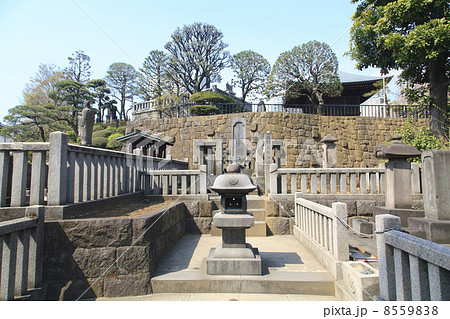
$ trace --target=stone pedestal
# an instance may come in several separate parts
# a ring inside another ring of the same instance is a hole
[[[222,231],[222,241],[216,248],[212,248],[206,260],[208,275],[262,275],[262,264],[258,249],[254,248],[245,241],[246,230],[254,226],[254,216],[247,212],[247,205],[246,194],[256,189],[247,175],[240,173],[241,167],[235,164],[227,167],[227,174],[219,175],[210,190],[215,191],[221,195],[220,208],[221,211],[213,216],[213,225]]]

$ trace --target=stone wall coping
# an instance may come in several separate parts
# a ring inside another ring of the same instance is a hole
[[[275,171],[280,174],[303,174],[324,173],[334,174],[337,173],[384,173],[386,168],[373,167],[375,168],[279,168]]]
[[[38,219],[36,218],[24,217],[25,218],[21,218],[8,221],[0,222],[0,236],[11,233],[34,227],[38,224]]]
[[[50,147],[50,143],[48,142],[25,142],[21,143],[19,142],[17,143],[0,143],[0,151],[48,151]]]
[[[408,254],[416,256],[440,267],[450,270],[450,247],[439,244],[396,230],[391,230],[384,233],[386,243],[392,246],[408,253]]]

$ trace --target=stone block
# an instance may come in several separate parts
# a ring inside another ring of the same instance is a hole
[[[366,236],[360,234],[365,234],[369,235],[373,234],[373,230],[374,224],[364,219],[355,218],[357,219],[352,219],[352,225],[353,229],[359,233],[361,233],[357,235],[360,237],[368,237],[370,236]]]
[[[265,216],[268,217],[278,217],[279,211],[279,206],[277,202],[269,198],[269,199],[265,201]]]
[[[292,227],[293,229],[293,220],[289,218],[276,217],[276,218],[272,217],[268,217],[266,218],[266,222],[268,229],[268,235],[289,235],[293,234]]]
[[[209,234],[211,231],[212,218],[190,218],[186,220],[186,227],[187,227],[186,231],[189,233],[200,234],[198,233],[205,234]]]
[[[108,276],[104,280],[104,297],[118,297],[129,296],[146,295],[151,293],[150,276],[149,274],[137,274],[135,275],[130,275]]]
[[[129,246],[132,242],[132,234],[131,219],[125,218],[104,218],[100,219],[68,220],[58,222],[64,234],[58,233],[63,236],[62,241],[69,242],[75,247],[80,248],[109,247]],[[55,227],[59,227],[56,224]]]
[[[356,203],[356,214],[359,216],[372,216],[373,214],[373,210],[375,206],[376,202],[372,200],[357,200]]]
[[[199,217],[199,201],[184,201],[185,206],[186,208],[185,212],[186,214],[186,218],[197,217]]]
[[[211,201],[200,201],[198,204],[199,212],[198,216],[201,217],[212,217],[212,207],[213,202]]]
[[[90,248],[92,249],[79,248],[74,251],[72,255],[74,261],[84,276],[88,278],[93,278],[102,277],[115,272],[116,268],[114,264],[116,260],[116,248],[110,247],[103,247],[101,248]]]
[[[117,275],[126,275],[144,273],[149,273],[150,258],[149,251],[149,247],[143,246],[133,246],[129,247],[119,247],[117,250]]]

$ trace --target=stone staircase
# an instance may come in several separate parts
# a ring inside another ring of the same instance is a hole
[[[253,227],[246,230],[246,236],[255,237],[263,237],[267,236],[267,228],[265,220],[265,200],[257,195],[247,195],[247,211],[252,214],[255,218],[255,223]],[[219,208],[218,210],[220,200],[218,196],[214,197],[210,196],[210,198],[213,202],[213,207],[212,216],[219,212]],[[213,225],[211,227],[211,236],[221,236],[221,230]]]

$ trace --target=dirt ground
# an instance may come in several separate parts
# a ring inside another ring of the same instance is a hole
[[[154,201],[144,200],[137,202],[132,202],[125,204],[118,205],[104,210],[98,211],[83,217],[84,218],[104,218],[108,217],[123,218],[135,217],[147,214],[155,211],[165,207],[169,207],[175,202],[171,201]]]

